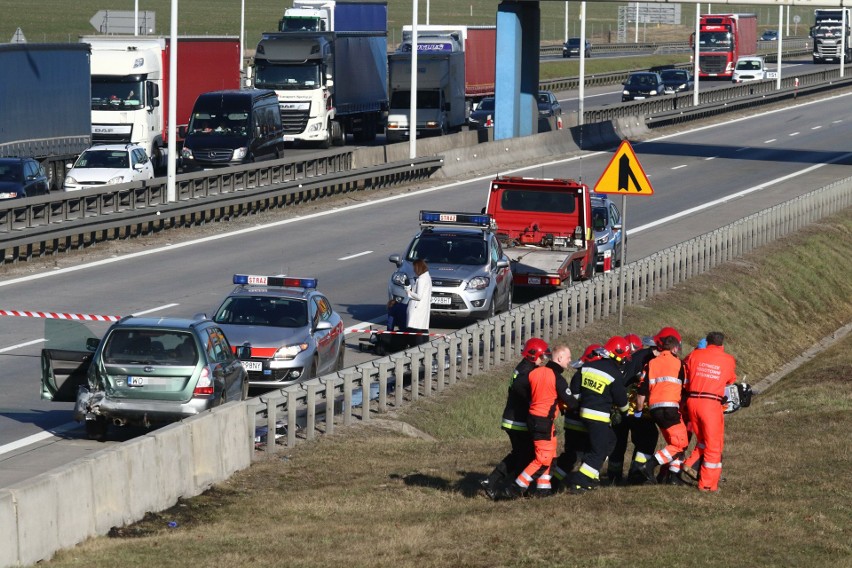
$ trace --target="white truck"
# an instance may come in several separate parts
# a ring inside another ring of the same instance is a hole
[[[169,38],[163,37],[127,36],[83,36],[79,42],[91,45],[91,114],[93,143],[136,143],[146,148],[156,169],[160,170],[166,166],[168,131]],[[178,37],[177,123],[176,128],[187,124],[197,96],[204,92],[227,89],[238,89],[240,85],[240,43],[238,37]]]
[[[416,136],[441,135],[457,130],[467,122],[469,111],[465,98],[465,68],[464,35],[461,30],[447,28],[421,31],[418,26],[417,51],[417,113]],[[388,56],[390,107],[386,135],[388,144],[406,140],[411,136],[410,116],[412,65],[412,46],[411,35],[406,36],[404,30],[404,38],[397,51]]]
[[[372,11],[371,2],[365,2],[358,0],[293,0],[293,6],[286,9],[283,16],[279,21],[279,31],[285,32],[292,31],[311,31],[315,32],[338,31],[334,20],[340,21],[343,28],[347,31],[357,31],[352,29],[352,22],[364,21],[363,13]]]
[[[814,64],[829,61],[839,61],[845,48],[845,58],[848,62],[852,53],[852,26],[849,8],[835,8],[833,9],[815,9],[814,25],[810,31],[810,35],[813,39],[813,60]],[[846,24],[845,32],[843,28],[844,12]]]

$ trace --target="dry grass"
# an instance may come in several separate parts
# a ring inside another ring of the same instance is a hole
[[[852,342],[851,335],[756,398],[752,406],[728,417],[723,488],[716,496],[676,487],[603,488],[589,495],[494,503],[477,494],[478,484],[508,447],[498,425],[508,367],[471,379],[436,398],[422,401],[394,416],[428,433],[438,441],[410,438],[370,425],[339,430],[339,435],[302,444],[273,459],[263,460],[206,493],[134,525],[60,553],[44,566],[311,566],[431,567],[624,566],[851,566],[852,492],[849,485]],[[738,357],[740,369],[753,383],[852,318],[852,283],[849,259],[852,255],[852,212],[846,212],[728,267],[696,279],[644,306],[626,311],[626,328],[645,334],[672,323],[683,329],[687,345],[712,328],[728,333],[728,350]],[[577,350],[588,342],[620,331],[609,320],[565,339]]]

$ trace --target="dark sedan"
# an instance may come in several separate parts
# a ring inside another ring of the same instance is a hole
[[[694,87],[694,83],[692,75],[687,70],[681,69],[665,69],[659,73],[664,83],[666,93],[677,93],[685,91],[691,91]]]
[[[0,199],[8,199],[23,198],[38,195],[45,195],[49,193],[49,180],[43,167],[36,160],[29,158],[11,157],[7,158],[0,158]]]
[[[640,100],[652,97],[664,95],[665,91],[665,86],[659,73],[653,72],[637,72],[629,75],[627,80],[623,83],[622,102],[634,100]]]
[[[493,126],[495,107],[495,99],[492,97],[485,97],[479,104],[470,114],[469,119],[469,123],[473,126],[489,128]]]
[[[562,113],[561,105],[555,95],[550,91],[539,91],[537,98],[537,105],[540,117],[553,117],[560,116]]]

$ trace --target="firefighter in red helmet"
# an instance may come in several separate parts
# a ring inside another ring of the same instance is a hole
[[[628,404],[621,367],[630,356],[631,350],[629,342],[622,336],[613,336],[604,344],[603,358],[583,365],[580,375],[572,380],[571,390],[579,394],[580,418],[588,430],[590,450],[585,456],[579,469],[571,476],[568,488],[571,493],[579,493],[596,488],[599,484],[600,470],[605,460],[611,452],[615,443],[615,435],[611,427],[613,408],[618,419],[628,410]]]
[[[522,358],[515,368],[509,381],[506,403],[502,417],[501,428],[507,432],[511,446],[510,451],[481,484],[487,496],[493,500],[505,488],[506,484],[513,481],[534,458],[534,446],[527,422],[530,403],[530,392],[529,373],[537,367],[545,363],[550,353],[547,343],[539,338],[529,338],[522,349]]]

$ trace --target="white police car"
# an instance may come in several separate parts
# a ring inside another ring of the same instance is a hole
[[[249,375],[249,387],[257,389],[278,388],[342,369],[344,365],[345,342],[342,319],[333,309],[328,299],[316,289],[317,279],[303,278],[236,274],[232,280],[236,287],[225,299],[212,318],[221,328],[232,345],[239,346],[248,342],[251,346],[251,357],[242,361]]]
[[[622,246],[626,246],[626,238],[623,238],[622,221],[621,213],[614,203],[605,196],[592,196],[591,200],[592,210],[592,221],[596,246],[596,264],[602,271],[605,251],[612,251],[612,267],[620,266]]]
[[[413,261],[420,259],[426,260],[432,282],[431,313],[435,315],[487,318],[499,311],[510,310],[512,306],[513,280],[509,262],[493,230],[491,215],[451,212],[420,211],[420,228],[403,255],[395,254],[388,258],[398,268],[390,277],[388,289],[390,299],[407,302],[404,286],[414,281]]]

